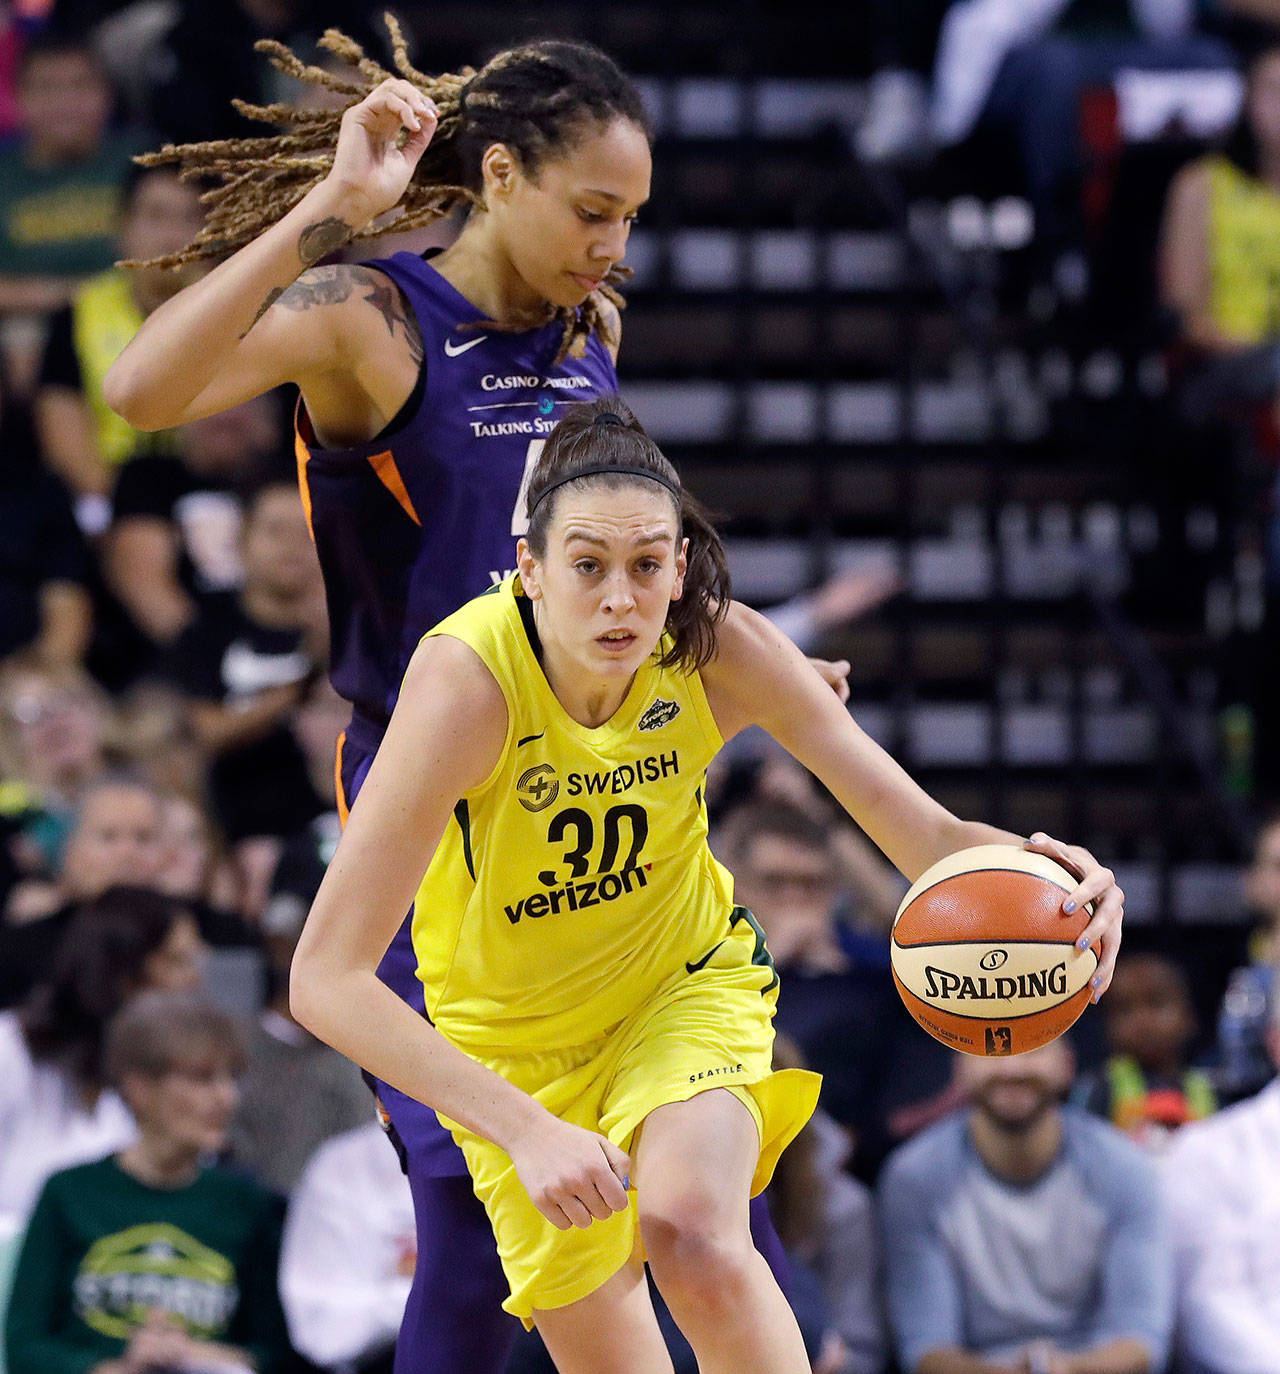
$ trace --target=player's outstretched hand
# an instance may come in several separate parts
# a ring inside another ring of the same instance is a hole
[[[343,114],[333,166],[326,179],[340,186],[358,207],[365,223],[397,205],[437,127],[438,113],[434,103],[410,82],[400,78],[387,78],[357,104]]]
[[[510,1152],[519,1178],[538,1210],[558,1229],[584,1228],[628,1207],[626,1186],[630,1169],[629,1157],[603,1135],[577,1127],[548,1114],[538,1129],[528,1132]]]
[[[1068,915],[1089,903],[1093,903],[1092,919],[1077,940],[1077,946],[1082,949],[1092,945],[1099,949],[1099,965],[1093,980],[1093,1002],[1097,1002],[1110,984],[1121,942],[1124,907],[1124,893],[1117,884],[1114,873],[1099,863],[1088,850],[1055,840],[1040,831],[1026,841],[1024,847],[1054,859],[1076,877],[1079,885],[1064,898],[1063,909]]]

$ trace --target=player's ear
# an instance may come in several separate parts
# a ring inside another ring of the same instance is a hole
[[[516,557],[517,567],[525,594],[532,600],[541,597],[541,590],[538,578],[537,561],[526,539],[522,536],[517,543]]]
[[[505,195],[513,188],[520,170],[520,162],[515,153],[503,143],[493,143],[485,150],[481,158],[481,170],[486,191]]]
[[[674,602],[680,599],[683,593],[684,581],[687,570],[687,558],[689,542],[687,536],[681,542],[676,558],[676,576],[670,599]]]

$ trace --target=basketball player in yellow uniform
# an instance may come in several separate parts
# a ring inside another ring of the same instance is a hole
[[[733,903],[732,879],[707,849],[703,770],[726,738],[759,723],[816,774],[910,879],[943,855],[977,843],[1021,841],[985,825],[960,821],[930,799],[862,732],[802,655],[762,617],[728,600],[723,550],[668,462],[617,399],[576,407],[554,430],[528,484],[529,533],[518,545],[519,573],[442,622],[418,646],[387,733],[307,922],[293,966],[292,1004],[300,1021],[379,1077],[436,1108],[457,1137],[492,1223],[511,1291],[506,1308],[538,1328],[561,1374],[670,1370],[643,1278],[644,1258],[705,1371],[800,1372],[809,1369],[795,1318],[750,1238],[747,1204],[816,1103],[816,1076],[769,1067],[777,979],[753,916]],[[1039,837],[1033,847],[1066,862],[1080,881],[1066,903],[1096,902],[1086,938],[1103,941],[1099,994],[1113,967],[1124,900],[1111,875],[1085,851]],[[376,967],[415,891],[413,932],[430,1025],[377,981]]]

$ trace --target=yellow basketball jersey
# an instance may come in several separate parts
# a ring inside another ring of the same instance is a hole
[[[1214,156],[1207,161],[1210,190],[1211,310],[1215,323],[1225,336],[1242,343],[1261,343],[1280,334],[1280,195],[1256,178],[1246,174],[1224,157]]]
[[[541,1050],[585,1044],[616,1025],[684,964],[701,960],[727,929],[733,879],[708,850],[704,787],[706,766],[723,744],[698,674],[658,666],[656,654],[638,671],[623,703],[607,723],[592,729],[571,719],[553,694],[535,652],[531,607],[514,577],[462,607],[428,633],[458,638],[476,651],[504,693],[509,724],[501,757],[488,779],[461,800],[417,894],[411,928],[428,1012],[436,1026],[457,1044],[478,1050]]]

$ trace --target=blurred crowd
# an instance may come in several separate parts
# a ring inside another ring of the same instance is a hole
[[[290,955],[338,833],[332,758],[347,712],[327,683],[324,594],[293,471],[288,398],[270,395],[170,433],[136,434],[103,403],[104,372],[148,313],[190,279],[185,273],[114,265],[176,252],[200,224],[199,187],[130,157],[161,142],[244,132],[229,99],[288,96],[251,44],[270,35],[305,51],[329,22],[371,39],[365,5],[287,1],[87,3],[0,8],[0,1290],[11,1289],[4,1341],[9,1374],[134,1374],[146,1370],[385,1370],[415,1260],[408,1190],[358,1071],[294,1023],[286,998]],[[1133,936],[1107,998],[1067,1042],[1016,1059],[960,1060],[910,1022],[890,979],[887,934],[904,885],[789,761],[750,746],[729,751],[709,785],[717,851],[763,926],[783,977],[777,1058],[824,1073],[822,1108],[780,1165],[769,1199],[791,1266],[789,1291],[821,1374],[1119,1373],[1264,1374],[1280,1365],[1280,1062],[1280,815],[1262,821],[1242,885],[1239,956],[1207,978],[1185,951]],[[1192,76],[1182,87],[1129,85],[1128,118],[1185,90],[1221,143],[1186,164],[1171,186],[1158,251],[1160,290],[1177,333],[1183,404],[1192,422],[1229,413],[1255,433],[1280,399],[1280,42],[1235,46],[1236,25],[1266,25],[1271,0],[1243,0],[1208,18],[1187,0],[919,0],[871,7],[882,53],[859,143],[866,158],[903,159],[1004,123],[1016,134],[1051,273],[1061,287],[1075,268],[1083,95],[1127,72]],[[807,645],[897,587],[863,575],[780,609],[778,618]],[[514,1371],[546,1367],[533,1339],[517,1348]],[[1277,573],[1280,527],[1264,522]],[[1258,511],[1273,506],[1259,466]],[[694,1367],[672,1331],[678,1369]]]

